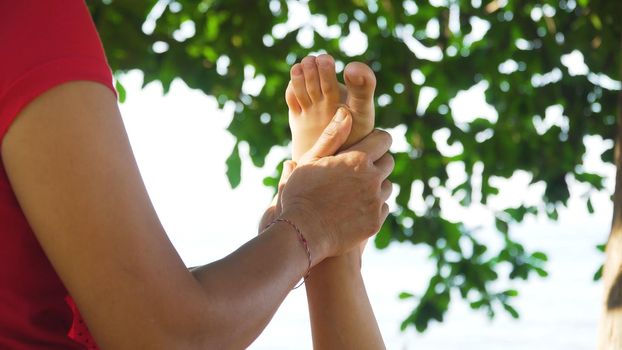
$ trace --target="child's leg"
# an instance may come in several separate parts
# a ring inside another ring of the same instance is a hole
[[[349,146],[359,141],[373,130],[374,122],[373,94],[375,86],[375,77],[371,69],[362,63],[352,63],[347,66],[344,72],[345,88],[339,84],[336,78],[334,59],[328,55],[321,55],[316,58],[311,56],[304,58],[301,63],[293,66],[291,72],[291,80],[286,92],[286,100],[290,110],[289,113],[290,127],[292,131],[293,160],[298,160],[300,156],[310,149],[324,129],[329,123],[340,103],[346,103],[353,115],[353,125],[351,133],[343,147]],[[343,89],[346,93],[346,97],[341,99]]]

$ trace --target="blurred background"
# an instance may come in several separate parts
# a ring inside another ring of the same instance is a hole
[[[377,74],[377,124],[393,135],[395,195],[391,199],[392,214],[365,253],[363,271],[371,300],[389,349],[528,349],[594,349],[605,291],[600,282],[605,247],[611,224],[616,167],[613,158],[620,89],[622,29],[613,16],[622,13],[622,2],[578,0],[524,1],[267,1],[106,1],[88,2],[115,74],[125,124],[151,197],[170,238],[189,267],[222,258],[255,235],[258,220],[270,200],[282,160],[289,157],[287,111],[283,97],[291,65],[309,54],[329,53],[336,57],[338,70],[354,59],[369,64]],[[293,291],[252,349],[311,349],[304,289]]]

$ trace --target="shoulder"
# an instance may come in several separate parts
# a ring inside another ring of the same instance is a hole
[[[58,85],[68,81],[85,80],[98,82],[114,90],[112,83],[112,76],[98,35],[85,3],[80,0],[52,0],[46,1],[23,0],[14,2],[0,1],[0,40],[3,44],[0,48],[0,53],[4,60],[0,68],[0,142],[14,119],[24,107],[42,93]]]

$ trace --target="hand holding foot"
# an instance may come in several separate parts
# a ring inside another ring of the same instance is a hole
[[[352,123],[351,113],[345,108],[339,108],[329,124],[325,128],[310,150],[303,155],[298,162],[288,160],[284,162],[280,180],[278,186],[278,191],[271,204],[262,217],[259,227],[259,234],[275,219],[282,213],[282,207],[280,201],[281,196],[284,186],[298,164],[306,164],[321,158],[333,155],[341,148],[350,134]]]

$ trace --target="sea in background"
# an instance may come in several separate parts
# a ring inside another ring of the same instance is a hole
[[[602,297],[601,285],[591,279],[605,257],[594,248],[606,240],[612,211],[607,193],[590,193],[596,212],[590,216],[580,200],[588,191],[577,184],[572,184],[569,209],[561,210],[557,223],[543,218],[529,218],[523,224],[511,226],[511,235],[530,251],[541,250],[550,256],[546,268],[550,275],[544,280],[533,274],[528,281],[499,280],[496,285],[501,290],[514,287],[520,293],[513,303],[521,316],[516,321],[500,309],[495,320],[489,320],[483,311],[474,311],[457,295],[453,295],[449,311],[443,323],[432,323],[424,334],[419,334],[411,327],[400,333],[399,326],[415,305],[413,301],[396,298],[401,291],[422,292],[433,268],[424,247],[393,243],[389,248],[378,251],[371,242],[364,255],[363,272],[369,295],[388,349],[482,350],[515,349],[578,350],[595,348],[597,323]],[[276,149],[270,155],[263,169],[254,168],[245,157],[242,185],[232,191],[225,177],[225,160],[235,141],[226,131],[233,105],[218,111],[215,100],[189,88],[176,80],[169,94],[163,97],[159,84],[149,84],[141,91],[142,75],[135,71],[121,78],[129,97],[121,107],[125,123],[139,167],[157,212],[171,240],[188,266],[203,264],[224,257],[256,234],[258,220],[273,194],[260,183],[287,153],[287,149]],[[270,324],[250,349],[312,349],[304,287],[290,293]],[[468,227],[478,228],[477,234],[493,251],[500,245],[490,215],[482,208],[463,210],[449,202],[443,209],[446,216],[454,220],[463,220]],[[538,202],[540,189],[526,190],[528,175],[520,174],[500,184],[501,192],[496,204]],[[613,169],[592,159],[593,166],[602,173],[611,175]],[[607,147],[592,139],[593,149]],[[393,130],[394,137],[399,138],[400,130]],[[402,147],[398,139],[395,147]]]

